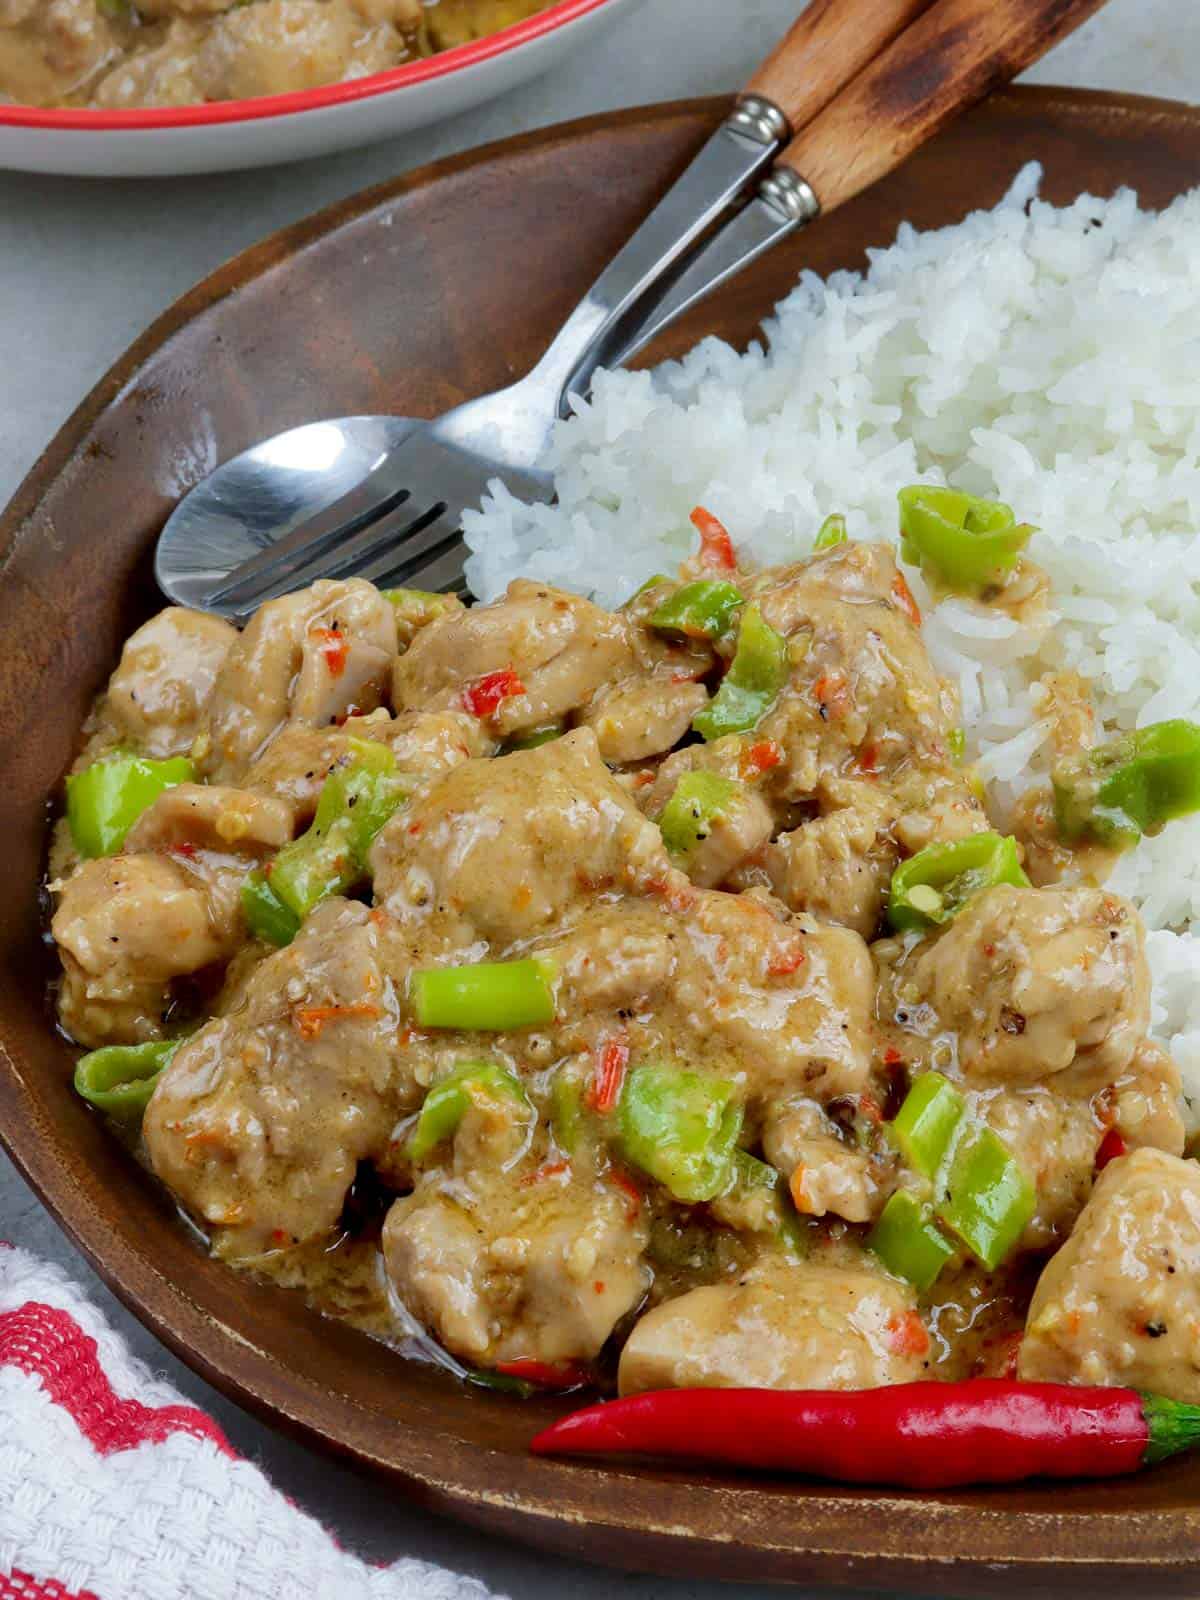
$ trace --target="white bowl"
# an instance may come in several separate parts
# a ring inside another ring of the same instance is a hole
[[[73,176],[156,177],[257,167],[324,154],[376,141],[463,112],[536,77],[642,0],[560,0],[542,13],[487,38],[385,72],[305,92],[175,108],[117,111],[36,108],[0,104],[0,168]]]

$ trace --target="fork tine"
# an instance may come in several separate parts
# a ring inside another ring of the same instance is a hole
[[[403,547],[394,547],[360,569],[357,575],[366,578],[382,587],[404,586],[436,589],[438,585],[427,581],[430,574],[441,573],[443,582],[448,581],[456,571],[460,582],[465,553],[458,518],[442,515],[422,530],[423,537],[403,541]]]
[[[210,598],[213,603],[252,606],[260,602],[262,585],[253,580],[264,579],[282,567],[290,572],[306,565],[328,547],[403,503],[411,495],[408,487],[397,482],[396,457],[390,456],[349,490],[285,535],[236,567]]]

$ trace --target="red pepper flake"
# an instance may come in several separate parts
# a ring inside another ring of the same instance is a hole
[[[928,1332],[919,1314],[913,1310],[891,1319],[887,1325],[890,1347],[894,1354],[921,1357],[927,1354],[930,1342]]]
[[[643,770],[635,775],[633,779],[633,786],[636,788],[643,788],[654,783],[656,775],[653,770]]]
[[[783,753],[779,745],[773,740],[760,740],[743,748],[739,756],[739,774],[745,780],[759,776],[781,765],[783,758]]]
[[[861,747],[855,761],[855,765],[859,771],[869,776],[877,776],[879,755],[878,748],[874,743],[867,743]]]
[[[813,691],[822,718],[826,720],[831,717],[836,721],[844,716],[850,708],[851,700],[848,683],[844,675],[840,673],[824,674],[814,682]]]
[[[499,1373],[549,1389],[566,1390],[578,1387],[588,1381],[587,1368],[575,1363],[548,1364],[532,1358],[520,1358],[509,1361],[496,1363],[495,1370]]]
[[[995,956],[995,945],[992,943],[985,943],[982,948],[986,958],[991,959]]]
[[[281,1228],[277,1228],[272,1231],[270,1236],[272,1243],[278,1246],[283,1246],[288,1242],[289,1236],[287,1232]]]
[[[369,1001],[348,1005],[334,1005],[301,1007],[294,1014],[293,1021],[301,1037],[307,1041],[315,1040],[328,1022],[341,1018],[358,1016],[369,1017],[379,1017],[380,1008]]]
[[[320,642],[319,647],[331,677],[338,678],[344,673],[348,655],[348,641],[338,628],[320,627],[312,630]]]
[[[620,1098],[630,1054],[628,1042],[623,1035],[606,1040],[597,1050],[593,1076],[586,1093],[585,1102],[591,1110],[603,1115],[614,1110]]]
[[[736,570],[736,558],[729,534],[725,527],[714,515],[702,507],[696,507],[689,518],[700,534],[699,566],[708,570],[731,571]]]
[[[673,884],[669,879],[651,879],[646,885],[647,892],[662,899],[670,911],[683,912],[688,910],[695,904],[696,894],[689,886]]]
[[[1111,1162],[1125,1155],[1128,1150],[1128,1145],[1116,1128],[1110,1128],[1101,1142],[1095,1157],[1095,1169],[1100,1172]]]
[[[521,1181],[523,1187],[530,1187],[566,1172],[570,1169],[570,1162],[566,1158],[556,1161],[545,1163],[532,1173],[525,1176]]]
[[[407,830],[410,836],[415,837],[419,836],[423,830],[424,824],[419,820],[410,824]]]
[[[619,1169],[613,1169],[610,1175],[612,1183],[627,1196],[626,1220],[632,1223],[639,1215],[643,1199],[642,1191],[630,1177]]]
[[[883,1062],[886,1067],[895,1067],[903,1064],[904,1058],[900,1050],[893,1046],[888,1046],[885,1050],[883,1056]]]
[[[598,1294],[602,1294],[605,1292],[606,1286],[603,1281],[598,1280],[593,1283],[593,1291]]]
[[[919,628],[922,622],[921,613],[913,595],[903,575],[897,572],[891,587],[891,596],[896,607],[904,613],[913,626]]]
[[[197,847],[194,843],[186,842],[182,842],[172,847],[172,853],[183,857],[186,859],[191,859],[195,857],[197,853]]]
[[[768,966],[768,975],[772,977],[782,977],[790,975],[796,971],[804,964],[806,957],[803,945],[799,941],[788,950],[781,952],[772,959]]]
[[[485,675],[476,680],[463,691],[462,702],[468,712],[481,719],[492,717],[506,699],[522,696],[526,693],[525,687],[513,669],[503,669]]]

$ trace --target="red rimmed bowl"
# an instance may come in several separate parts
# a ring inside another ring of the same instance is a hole
[[[181,107],[130,110],[46,109],[0,103],[0,168],[69,176],[108,177],[164,177],[265,166],[335,152],[399,134],[464,112],[540,76],[643,0],[559,0],[541,13],[483,39],[392,70],[299,93]]]

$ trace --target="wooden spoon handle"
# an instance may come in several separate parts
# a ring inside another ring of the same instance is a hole
[[[887,45],[929,7],[934,0],[811,0],[809,5],[747,85],[745,93],[763,96],[783,111],[794,132],[804,127]]]
[[[1099,9],[1105,0],[940,0],[874,59],[821,115],[804,129],[777,160],[807,180],[825,212],[836,208],[888,173],[957,114],[1027,67]]]

